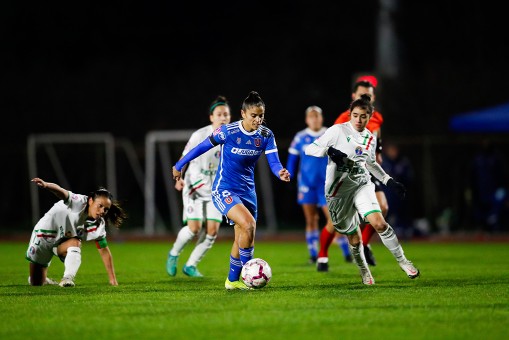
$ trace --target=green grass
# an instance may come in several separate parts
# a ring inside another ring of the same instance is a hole
[[[273,271],[272,281],[265,288],[254,291],[225,291],[224,283],[228,270],[230,242],[217,242],[201,263],[200,270],[206,277],[199,279],[185,277],[180,270],[192,248],[189,244],[180,258],[178,275],[172,279],[165,273],[165,260],[171,243],[109,243],[114,257],[119,287],[110,287],[99,255],[92,244],[84,244],[82,264],[73,289],[55,286],[31,287],[27,285],[28,263],[24,258],[26,243],[0,243],[0,339],[58,339],[62,338],[135,339],[238,339],[243,338],[294,339],[354,339],[375,337],[381,339],[488,339],[505,338],[509,324],[509,248],[507,244],[451,244],[409,243],[403,244],[406,254],[421,270],[422,276],[415,280],[409,280],[399,268],[389,252],[380,243],[373,246],[378,265],[371,268],[377,284],[373,286],[363,286],[355,265],[343,262],[339,248],[331,248],[330,272],[319,274],[313,266],[306,264],[307,254],[304,243],[280,243],[258,242],[254,255],[268,261]],[[63,265],[55,256],[48,272],[50,277],[58,280],[63,272]]]

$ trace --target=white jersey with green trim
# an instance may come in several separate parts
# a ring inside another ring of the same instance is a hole
[[[103,218],[97,221],[93,221],[87,220],[87,212],[85,211],[87,204],[88,196],[73,193],[69,190],[67,201],[61,200],[55,203],[51,209],[40,219],[34,228],[34,232],[37,237],[41,237],[54,244],[58,244],[65,239],[75,237],[88,241],[97,240],[106,237],[106,233],[105,222]]]
[[[211,201],[211,189],[217,170],[220,158],[220,146],[216,146],[189,162],[188,167],[184,175],[185,186],[183,190],[183,195],[186,195],[194,199],[199,199],[205,201]],[[213,130],[212,124],[196,130],[191,136],[183,151],[182,156],[186,155],[191,150],[212,134]]]
[[[327,151],[330,146],[348,155],[344,160],[344,165],[337,167],[336,163],[329,159],[326,171],[325,193],[328,198],[333,198],[345,191],[349,192],[369,182],[371,177],[369,172],[379,180],[386,184],[390,177],[376,161],[376,138],[369,130],[364,129],[361,133],[354,129],[350,122],[333,125],[327,129],[325,133],[306,148],[305,153],[310,156],[321,157],[327,156]]]

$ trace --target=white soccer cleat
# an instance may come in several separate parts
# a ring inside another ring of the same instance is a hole
[[[45,282],[44,285],[57,285],[60,284],[56,281],[52,279],[47,277]]]
[[[374,285],[375,283],[375,281],[369,269],[365,269],[367,270],[360,270],[363,284],[368,285]]]
[[[75,285],[75,284],[72,279],[65,277],[64,277],[59,284],[59,286],[64,287],[74,287]]]
[[[402,270],[406,273],[408,277],[412,279],[417,278],[420,274],[419,270],[414,266],[412,262],[408,260],[403,260],[405,261],[398,262],[398,263]]]

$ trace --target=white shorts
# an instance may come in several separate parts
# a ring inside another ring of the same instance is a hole
[[[359,214],[364,218],[374,212],[381,212],[374,189],[374,184],[371,182],[368,183],[350,192],[343,193],[340,196],[331,198],[327,197],[327,204],[335,230],[342,234],[351,234],[355,233],[361,221],[360,220]]]
[[[53,254],[54,256],[53,248],[56,244],[54,238],[44,237],[37,237],[36,228],[34,228],[26,254],[26,259],[32,262],[40,265],[46,267],[50,265]]]
[[[183,221],[185,225],[188,220],[199,220],[197,221],[211,220],[219,222],[222,222],[222,215],[217,209],[211,201],[206,201],[198,199],[193,199],[186,195],[183,195]]]

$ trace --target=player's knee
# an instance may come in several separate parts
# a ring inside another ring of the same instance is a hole
[[[241,221],[238,223],[240,226],[240,227],[247,232],[252,233],[255,231],[256,227],[256,221],[252,218],[248,218]]]
[[[387,228],[388,227],[388,223],[383,219],[377,219],[376,221],[371,223],[372,227],[379,233],[384,232]]]

